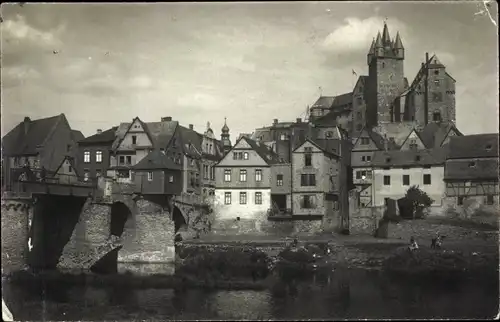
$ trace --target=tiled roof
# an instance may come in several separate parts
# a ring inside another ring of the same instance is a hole
[[[439,124],[434,122],[428,124],[420,131],[418,133],[422,141],[427,148],[438,147],[440,146],[446,137],[450,130],[453,130],[457,132],[461,135],[457,128],[451,123],[443,123]]]
[[[377,167],[391,167],[414,166],[437,165],[444,165],[446,159],[447,151],[446,147],[437,148],[422,150],[400,150],[378,151],[375,152],[372,160],[372,166]]]
[[[499,176],[499,163],[498,158],[491,158],[487,159],[480,159],[474,160],[474,167],[469,166],[471,162],[468,160],[447,160],[445,164],[445,173],[444,180],[479,180],[483,179],[494,180],[498,180]]]
[[[310,107],[313,108],[336,109],[336,107],[352,104],[352,99],[353,92],[348,92],[350,93],[345,93],[340,95],[334,96],[319,96],[318,100]]]
[[[82,133],[81,131],[75,130],[71,130],[71,137],[74,142],[77,142],[84,139],[85,137]]]
[[[280,157],[263,143],[259,142],[257,142],[245,136],[241,139],[247,140],[245,141],[251,146],[253,150],[257,152],[262,159],[267,163],[269,164],[273,164],[280,163]]]
[[[313,125],[318,127],[327,126],[336,126],[337,124],[337,113],[332,112],[313,120],[312,123],[315,124]]]
[[[59,122],[65,120],[65,115],[63,114],[52,117],[34,120],[27,118],[21,122],[13,129],[2,138],[2,145],[3,153],[7,155],[28,155],[37,153],[37,146],[42,145],[56,127]],[[28,126],[28,130],[25,134],[25,120]]]
[[[332,108],[336,109],[335,108],[336,106],[340,106],[350,104],[352,104],[353,97],[353,93],[351,92],[347,93],[345,93],[334,97],[333,103],[332,104]]]
[[[340,150],[340,140],[334,139],[336,140],[315,139],[307,139],[310,141],[320,148],[323,152],[336,156],[339,156]]]
[[[151,137],[154,148],[165,148],[174,134],[178,123],[177,121],[151,122],[145,123],[141,121],[143,127],[146,132]],[[112,150],[117,149],[130,127],[132,123],[130,122],[126,122],[120,124],[116,131],[116,138],[112,146]]]
[[[449,159],[474,158],[478,158],[499,157],[499,133],[492,133],[490,134],[481,134],[462,136],[452,136],[449,141],[450,151]]]
[[[119,127],[115,126],[99,134],[95,134],[79,141],[77,141],[81,144],[106,143],[113,142],[115,139],[115,133],[118,128]]]
[[[163,169],[182,170],[182,166],[176,163],[162,151],[155,149],[135,165],[131,168],[137,170],[158,170]]]
[[[316,102],[311,106],[313,108],[317,107],[322,108],[326,108],[328,109],[332,107],[335,97],[336,96],[320,96]]]

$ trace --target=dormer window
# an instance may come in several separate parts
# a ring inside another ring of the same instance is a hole
[[[469,162],[469,167],[472,168],[476,167],[476,162]]]
[[[487,145],[486,148],[487,151],[490,151],[492,149],[492,145]]]

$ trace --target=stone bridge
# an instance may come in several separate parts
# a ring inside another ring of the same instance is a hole
[[[95,186],[87,186],[85,192],[75,193],[75,187],[64,189],[52,183],[49,189],[44,189],[44,184],[24,182],[21,191],[4,193],[2,200],[2,267],[6,272],[17,270],[27,266],[37,269],[90,270],[103,273],[116,272],[117,262],[152,263],[172,262],[175,258],[174,237],[179,230],[191,231],[198,235],[208,225],[208,207],[202,203],[199,197],[187,193],[179,196],[167,195],[143,195],[131,184],[116,183],[108,178],[101,178]]]

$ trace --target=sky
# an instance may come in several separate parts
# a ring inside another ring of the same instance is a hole
[[[256,128],[272,124],[273,119],[291,121],[304,116],[307,106],[313,104],[320,95],[337,95],[351,91],[355,82],[353,70],[359,75],[367,75],[366,55],[373,39],[386,21],[392,38],[399,30],[405,50],[405,76],[412,82],[427,53],[437,55],[450,75],[456,79],[457,127],[465,134],[498,132],[498,29],[486,13],[482,2],[310,2],[222,3],[66,4],[18,3],[2,4],[1,43],[1,82],[2,136],[27,116],[33,119],[65,113],[72,128],[81,130],[86,137],[95,134],[97,129],[105,130],[122,122],[129,122],[136,116],[147,122],[159,121],[163,116],[170,116],[184,125],[193,124],[197,132],[204,132],[208,121],[218,137],[226,116],[233,140],[241,133],[251,133]],[[489,9],[496,24],[498,8],[496,2],[491,2]]]

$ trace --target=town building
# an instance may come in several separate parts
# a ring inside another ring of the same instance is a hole
[[[434,201],[432,206],[441,206],[444,195],[444,164],[446,159],[447,147],[439,147],[437,148],[419,150],[415,149],[403,150],[388,150],[376,151],[371,162],[372,170],[372,184],[370,188],[372,189],[372,205],[376,207],[383,206],[386,198],[395,199],[397,200],[404,197],[408,188],[415,185],[420,189],[428,194]]]
[[[62,161],[67,155],[74,157],[77,149],[77,141],[84,138],[83,134],[79,131],[71,129],[67,119],[63,113],[56,116],[34,120],[27,117],[2,138],[2,158],[3,164],[4,178],[3,182],[9,189],[13,179],[20,175],[21,168],[28,164],[31,169],[38,169],[45,168],[48,174],[55,172],[60,165]]]
[[[105,131],[98,129],[96,134],[90,136],[79,141],[78,144],[77,164],[78,170],[77,172],[87,178],[96,178],[106,174],[110,163],[110,156],[112,144],[115,139],[115,133],[118,127],[113,127]]]
[[[449,153],[446,160],[444,180],[446,184],[446,196],[447,202],[463,207],[471,202],[489,206],[498,206],[499,200],[499,137],[498,133],[492,133],[490,134],[481,134],[451,137],[449,143]]]
[[[215,200],[214,210],[217,215],[219,220],[237,220],[242,219],[253,220],[257,220],[266,216],[271,206],[271,166],[280,163],[279,156],[261,142],[257,142],[247,137],[242,137],[223,158],[215,167],[215,177],[216,181]]]
[[[183,187],[182,172],[182,166],[174,161],[172,156],[167,156],[165,152],[158,149],[155,149],[136,164],[131,167],[135,174],[134,176],[135,190],[136,191],[144,195],[180,195]]]
[[[44,179],[49,180],[54,179],[57,183],[62,184],[66,184],[71,185],[83,181],[90,181],[88,177],[83,176],[83,177],[79,174],[77,169],[75,165],[75,158],[70,156],[65,156],[59,166],[55,171],[54,175],[49,178]]]

